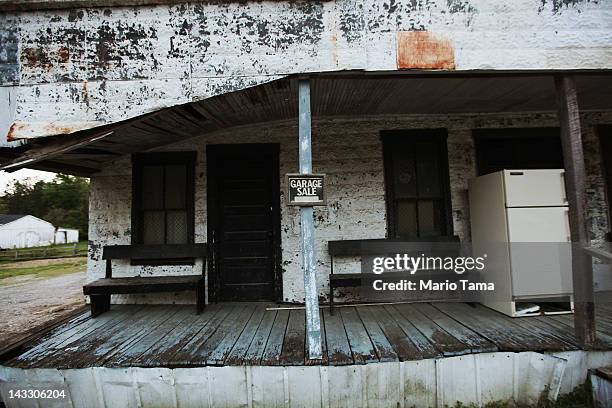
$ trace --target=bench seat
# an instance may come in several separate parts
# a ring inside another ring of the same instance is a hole
[[[343,256],[348,256],[381,255],[387,253],[400,253],[406,247],[414,251],[418,248],[417,252],[434,250],[439,243],[459,244],[459,238],[456,236],[437,236],[410,240],[402,239],[372,239],[350,240],[328,241],[328,252],[331,258],[331,268],[329,278],[330,300],[329,298],[330,311],[333,315],[334,299],[334,289],[341,287],[358,287],[367,282],[371,282],[378,279],[386,281],[393,281],[415,277],[408,272],[397,272],[381,274],[367,273],[334,273],[334,257]],[[446,271],[436,270],[429,270],[430,276],[440,278],[446,276],[452,276],[453,274]]]
[[[161,292],[195,291],[197,314],[201,313],[204,307],[205,299],[205,277],[207,253],[207,244],[175,244],[171,245],[117,245],[104,247],[102,259],[106,261],[106,276],[83,286],[83,294],[90,296],[91,310],[91,316],[95,317],[109,310],[111,295],[116,294],[143,294]],[[202,274],[195,275],[165,276],[112,277],[112,260],[124,260],[158,266],[180,264],[196,258],[202,259]]]
[[[204,278],[200,275],[190,275],[186,276],[169,276],[147,277],[104,278],[99,279],[83,286],[84,295],[107,294],[128,294],[158,292],[173,292],[187,290],[195,290],[202,282]]]

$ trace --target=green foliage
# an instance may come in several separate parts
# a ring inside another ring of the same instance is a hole
[[[8,263],[12,264],[18,261],[37,260],[43,259],[58,258],[87,255],[88,243],[87,241],[81,241],[76,244],[76,249],[74,243],[64,244],[57,244],[36,247],[32,247],[0,251],[0,271]]]
[[[0,209],[1,213],[32,215],[50,222],[57,227],[74,228],[79,230],[81,238],[87,238],[88,226],[88,205],[89,181],[85,178],[57,174],[51,182],[40,181],[34,182],[29,179],[22,181],[15,181],[7,190],[6,194],[0,198]]]
[[[593,404],[590,384],[587,380],[586,382],[578,386],[570,393],[559,396],[556,401],[551,401],[544,397],[545,393],[536,404],[530,405],[521,404],[511,401],[497,401],[488,403],[484,405],[484,408],[592,408]],[[458,402],[451,408],[477,408],[477,406],[473,404],[466,405]]]

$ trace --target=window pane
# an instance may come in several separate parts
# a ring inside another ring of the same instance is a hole
[[[438,144],[433,141],[422,141],[417,143],[416,144],[416,152],[417,150],[416,160],[418,192],[420,198],[425,197],[437,197],[441,196],[440,179],[440,169],[438,161]]]
[[[554,128],[516,128],[512,129],[484,129],[474,130],[475,144],[478,174],[481,175],[505,169],[530,169],[563,168],[563,161],[559,130]]]
[[[401,198],[416,197],[416,178],[414,161],[408,148],[404,147],[399,151],[394,153],[393,162],[393,170],[394,192],[396,198]]]
[[[416,201],[412,200],[397,200],[397,227],[396,236],[416,236],[418,235],[416,219]]]
[[[145,211],[143,215],[143,244],[164,244],[164,211]]]
[[[187,215],[186,211],[168,211],[167,214],[167,237],[166,244],[184,244],[188,243],[188,234]]]
[[[163,209],[163,166],[145,165],[142,169],[142,209]]]
[[[440,230],[439,219],[440,221],[439,206],[437,200],[419,200],[418,205],[419,236],[427,236],[440,235],[441,231]]]
[[[167,165],[166,170],[165,206],[168,209],[182,209],[186,207],[186,186],[187,182],[186,178],[187,172],[185,165]]]

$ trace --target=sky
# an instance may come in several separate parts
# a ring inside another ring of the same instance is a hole
[[[8,186],[10,186],[14,180],[19,180],[21,181],[27,178],[32,178],[32,179],[49,181],[53,179],[56,173],[35,170],[27,169],[22,169],[11,173],[4,171],[0,171],[0,195],[4,194]]]

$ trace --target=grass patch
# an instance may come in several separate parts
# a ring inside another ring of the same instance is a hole
[[[592,408],[593,405],[590,382],[587,380],[586,382],[578,386],[570,393],[558,396],[557,401],[551,401],[545,398],[541,398],[536,404],[527,405],[525,404],[521,404],[511,401],[496,401],[484,405],[484,408]],[[477,408],[477,405],[470,404],[466,405],[459,402],[451,407],[453,408]]]
[[[22,260],[55,258],[69,256],[74,256],[74,243],[64,244],[35,247],[0,250],[0,264]],[[83,256],[87,254],[88,241],[79,241],[76,246],[76,256]]]
[[[18,250],[28,250],[49,249],[55,249],[59,250],[64,249],[72,249],[74,245],[74,243],[69,243],[67,244],[55,244],[43,246],[30,247],[26,248],[21,248]],[[87,249],[88,241],[79,241],[77,244],[77,249]],[[14,251],[14,249],[7,249],[7,251]]]
[[[25,267],[18,267],[4,268],[0,267],[0,280],[11,277],[25,275],[35,275],[35,277],[52,277],[84,271],[86,269],[87,259],[86,257],[78,257],[80,258],[66,259],[65,262]]]

